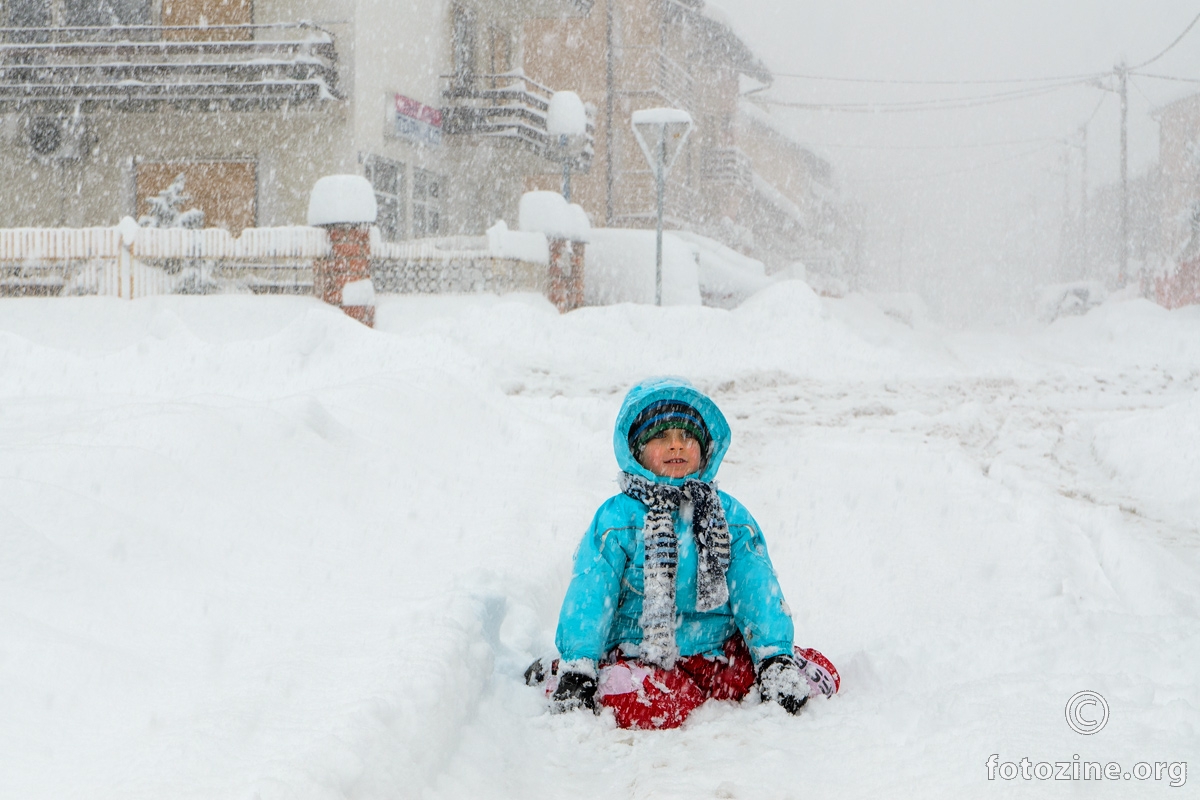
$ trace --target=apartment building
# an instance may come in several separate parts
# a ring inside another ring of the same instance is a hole
[[[1155,111],[1160,127],[1159,168],[1159,202],[1158,215],[1160,222],[1161,252],[1169,258],[1185,258],[1189,260],[1200,258],[1200,94],[1191,94]]]
[[[630,129],[630,114],[641,108],[668,106],[688,110],[696,126],[667,182],[665,224],[710,236],[764,261],[775,272],[800,259],[833,270],[846,232],[828,163],[800,144],[765,112],[747,103],[742,95],[772,83],[770,72],[722,18],[699,0],[597,0],[588,15],[571,18],[535,19],[525,22],[524,72],[541,83],[571,87],[596,109],[595,152],[590,172],[573,183],[572,200],[581,204],[597,225],[647,228],[655,223],[654,179]],[[529,176],[528,188],[554,189],[558,183],[553,175]]]
[[[0,227],[109,225],[125,215],[146,214],[148,201],[181,174],[207,225],[231,228],[303,224],[309,189],[321,174],[352,172],[368,175],[378,192],[381,231],[388,240],[480,231],[497,218],[512,218],[529,171],[560,172],[561,162],[550,157],[544,116],[553,89],[520,77],[522,26],[529,18],[584,16],[591,5],[583,0],[504,0],[451,3],[423,0],[0,0],[0,183],[4,188]]]
[[[0,182],[5,188],[0,227],[106,225],[148,212],[148,201],[182,174],[193,205],[205,213],[205,225],[231,229],[304,223],[308,191],[319,176],[343,171],[367,175],[377,190],[380,232],[388,240],[480,233],[499,218],[514,223],[521,192],[562,186],[563,156],[547,132],[547,111],[554,91],[575,90],[587,104],[587,143],[568,157],[574,195],[597,226],[649,227],[655,216],[654,180],[629,127],[630,114],[641,107],[670,106],[688,110],[697,124],[668,181],[666,225],[706,234],[783,270],[794,260],[823,264],[838,250],[839,208],[829,166],[742,98],[748,90],[769,85],[771,74],[726,23],[697,0],[102,0],[0,0]]]

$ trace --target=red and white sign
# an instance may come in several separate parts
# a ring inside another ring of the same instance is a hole
[[[442,111],[426,105],[406,96],[395,94],[392,112],[392,131],[394,135],[422,144],[436,146],[441,143],[442,131]]]

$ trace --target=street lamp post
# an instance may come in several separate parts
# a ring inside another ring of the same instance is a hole
[[[573,162],[584,152],[587,144],[586,134],[587,116],[585,107],[578,95],[570,91],[558,91],[553,94],[548,103],[546,122],[551,157],[560,161],[562,166],[562,195],[569,204],[571,196],[571,170]]]
[[[662,306],[663,211],[665,191],[665,178],[682,149],[693,126],[690,115],[685,110],[669,108],[642,109],[633,113],[631,122],[635,137],[656,178],[656,241],[655,304]]]

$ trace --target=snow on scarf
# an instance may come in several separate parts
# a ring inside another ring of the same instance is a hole
[[[684,500],[693,504],[692,524],[697,546],[696,607],[697,611],[710,611],[727,603],[729,598],[726,574],[730,560],[730,536],[723,509],[715,488],[711,483],[689,478],[681,487],[656,483],[629,473],[622,473],[620,484],[622,491],[647,506],[643,529],[645,554],[643,611],[639,622],[643,631],[640,659],[670,670],[679,654],[675,637],[676,608],[675,593],[678,553],[673,514]]]

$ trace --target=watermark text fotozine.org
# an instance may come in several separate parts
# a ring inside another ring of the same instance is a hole
[[[1117,762],[1081,761],[1079,755],[1074,755],[1072,760],[1051,762],[1044,761],[1034,762],[1026,756],[1017,761],[1000,761],[999,754],[991,754],[986,762],[988,780],[1049,780],[1071,781],[1092,780],[1131,781],[1166,780],[1171,788],[1185,785],[1187,778],[1187,762],[1137,762],[1127,769]]]
[[[1070,761],[1033,761],[1026,756],[1017,761],[1001,761],[999,754],[992,754],[985,760],[988,780],[1048,780],[1084,781],[1097,780],[1120,781],[1167,781],[1170,787],[1181,787],[1187,783],[1187,761],[1140,761],[1125,769],[1119,762],[1103,762],[1082,760],[1076,753]],[[1095,735],[1104,729],[1109,721],[1110,707],[1106,699],[1097,692],[1086,690],[1075,693],[1067,702],[1064,713],[1067,725],[1076,733],[1085,736]]]

